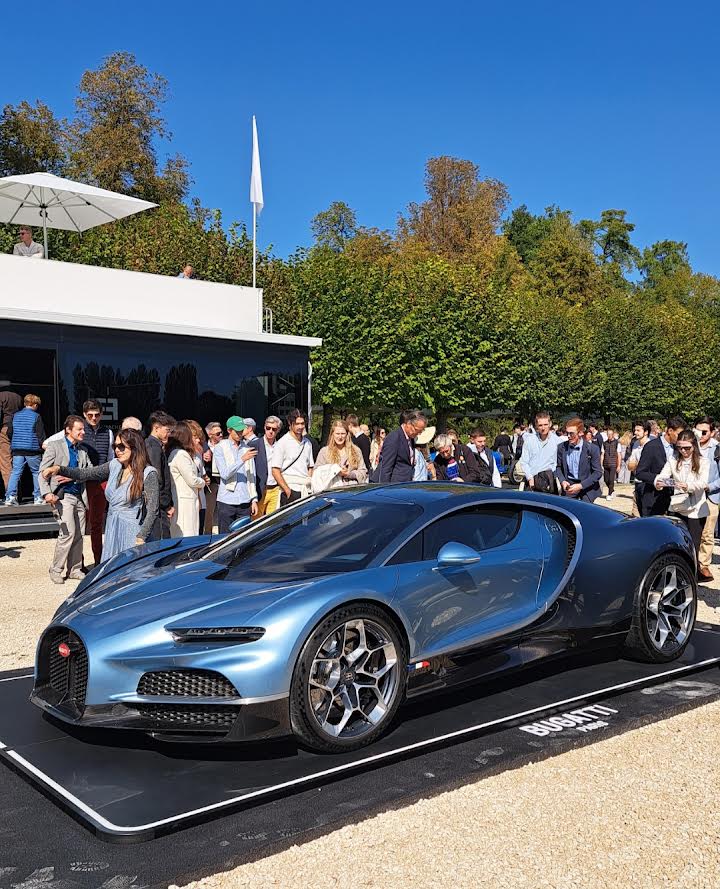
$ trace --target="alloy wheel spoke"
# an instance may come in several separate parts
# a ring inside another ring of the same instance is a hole
[[[362,736],[381,723],[388,712],[397,692],[398,653],[383,626],[367,619],[359,618],[346,621],[329,634],[318,649],[311,666],[307,687],[313,703],[312,712],[322,732],[334,738],[353,738]]]

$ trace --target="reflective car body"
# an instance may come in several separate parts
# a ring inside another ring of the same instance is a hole
[[[664,518],[632,519],[599,507],[553,496],[448,483],[422,483],[351,488],[299,501],[222,539],[198,538],[162,541],[129,550],[92,572],[59,609],[38,644],[33,702],[54,716],[79,725],[127,728],[178,740],[240,740],[289,734],[288,700],[301,647],[322,620],[340,606],[360,602],[378,605],[399,626],[407,651],[407,697],[459,684],[583,646],[620,646],[629,629],[637,586],[653,560],[664,553],[678,554],[694,570],[694,549],[686,529]]]

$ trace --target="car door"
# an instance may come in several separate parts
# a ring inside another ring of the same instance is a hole
[[[439,518],[413,537],[388,563],[398,567],[398,587],[394,603],[404,614],[413,632],[416,658],[430,657],[489,642],[518,628],[534,614],[543,561],[539,527],[533,516],[514,506],[490,505],[462,509]],[[443,545],[451,542],[460,543],[472,548],[480,555],[476,563],[449,567],[438,566],[437,557]]]

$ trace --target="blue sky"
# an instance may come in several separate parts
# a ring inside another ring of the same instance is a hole
[[[57,0],[22,26],[28,38],[41,17],[43,38],[26,40],[20,27],[9,29],[0,58],[1,102],[43,99],[60,114],[70,114],[80,75],[114,50],[126,50],[170,81],[170,96],[165,111],[174,139],[168,150],[182,153],[191,161],[192,191],[207,206],[221,208],[226,220],[251,220],[248,200],[252,113],[258,118],[266,206],[261,218],[259,242],[283,256],[310,241],[309,219],[336,199],[352,205],[361,224],[390,229],[407,202],[423,198],[423,168],[427,157],[444,154],[472,159],[484,173],[507,183],[514,206],[525,202],[536,213],[552,202],[572,210],[577,218],[598,217],[603,208],[626,208],[640,246],[665,238],[687,241],[695,269],[720,275],[715,210],[720,203],[718,102],[720,75],[717,59],[720,13],[716,4],[609,0],[605,4],[519,2],[512,4],[399,2],[344,4],[314,0],[310,3],[200,4],[196,2],[91,4],[85,0]]]

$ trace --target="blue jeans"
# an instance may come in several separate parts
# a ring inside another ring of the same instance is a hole
[[[29,466],[33,479],[33,494],[35,499],[40,498],[40,491],[38,477],[41,461],[41,455],[34,455],[28,456],[22,455],[14,456],[12,458],[12,470],[6,494],[6,499],[10,497],[17,497],[18,488],[25,464]]]

